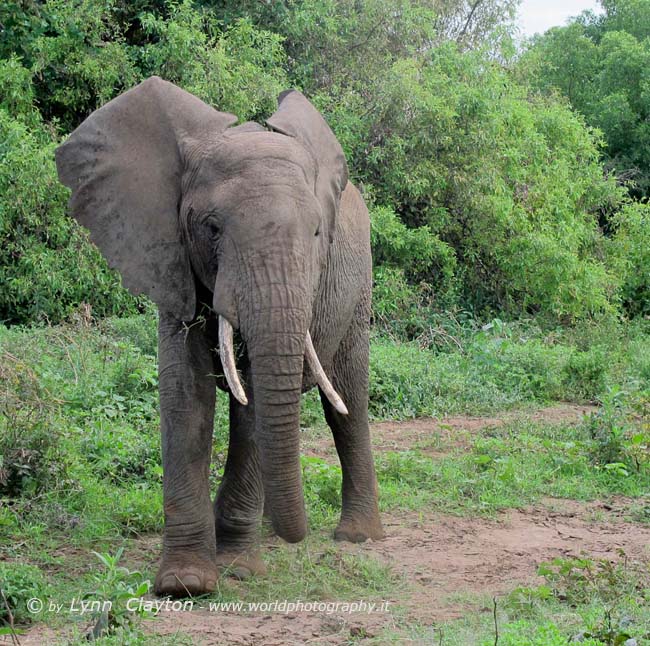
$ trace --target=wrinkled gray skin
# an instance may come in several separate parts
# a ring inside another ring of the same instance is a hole
[[[155,585],[157,594],[194,595],[214,589],[221,566],[231,566],[240,577],[265,571],[256,546],[260,518],[265,505],[276,533],[289,542],[302,541],[307,531],[299,457],[300,394],[316,384],[304,361],[305,338],[308,330],[325,371],[350,411],[347,416],[338,413],[320,392],[326,418],[332,430],[343,470],[342,515],[334,537],[355,542],[382,536],[368,426],[368,336],[371,282],[368,213],[358,190],[347,181],[347,166],[340,146],[325,121],[301,93],[291,90],[280,95],[278,111],[267,121],[268,129],[252,123],[231,127],[237,118],[217,111],[172,84],[153,77],[100,108],[78,127],[55,153],[60,180],[72,189],[71,210],[132,292],[148,294],[159,306],[159,368],[165,525],[162,560]],[[216,387],[226,388],[218,352],[217,314],[229,319],[245,346],[237,363],[249,402],[246,407],[230,395],[230,442],[224,477],[213,505],[208,484]]]

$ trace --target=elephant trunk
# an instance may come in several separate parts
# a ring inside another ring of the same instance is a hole
[[[242,325],[250,364],[256,423],[255,435],[259,450],[265,496],[269,504],[273,526],[277,534],[288,542],[297,542],[303,539],[308,529],[303,496],[299,447],[300,409],[305,341],[308,329],[309,303],[305,291],[276,283],[262,289],[260,301],[252,308],[251,319]]]

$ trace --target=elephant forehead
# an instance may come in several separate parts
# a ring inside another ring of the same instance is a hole
[[[219,174],[232,177],[239,176],[248,176],[249,180],[258,177],[293,180],[301,179],[312,186],[315,182],[317,169],[312,156],[300,143],[290,137],[277,133],[265,131],[244,132],[225,134],[211,156],[211,160]]]

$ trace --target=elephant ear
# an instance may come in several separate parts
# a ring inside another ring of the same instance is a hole
[[[111,101],[90,115],[55,152],[59,179],[72,190],[69,206],[73,216],[90,231],[90,236],[112,267],[121,273],[125,286],[134,294],[145,293],[162,309],[182,320],[194,318],[196,304],[195,287],[188,254],[183,244],[178,216],[185,157],[189,142],[220,133],[237,120],[233,115],[218,112],[194,96],[157,77],[152,77]]]
[[[327,219],[330,243],[334,237],[335,221],[342,192],[347,184],[348,176],[348,169],[344,153],[334,134],[322,116],[303,94],[295,90],[289,90],[280,94],[278,100],[279,108],[266,122],[273,130],[297,139],[314,159],[317,170],[315,185],[315,194]]]

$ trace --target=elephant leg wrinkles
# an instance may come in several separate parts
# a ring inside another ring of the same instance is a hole
[[[340,521],[335,531],[335,539],[361,543],[369,538],[379,539],[384,536],[378,509],[378,489],[371,449],[368,416],[368,331],[363,322],[367,315],[365,311],[355,317],[334,358],[333,369],[333,385],[341,395],[349,411],[347,416],[339,414],[324,395],[320,393],[326,420],[332,431],[342,468],[342,509]],[[368,307],[362,302],[357,308],[364,310]]]
[[[156,594],[182,596],[206,593],[214,589],[218,576],[216,561],[214,520],[208,481],[211,451],[216,393],[210,324],[186,326],[171,316],[161,312],[159,324],[159,380],[163,469],[163,490],[165,521],[162,560],[155,583]]]
[[[249,402],[245,407],[230,395],[230,433],[227,460],[222,481],[214,503],[217,553],[217,564],[231,574],[238,578],[245,578],[253,574],[264,574],[266,569],[258,551],[259,524],[263,506],[264,493],[261,475],[261,468],[258,449],[253,437],[255,425],[255,407],[252,389],[248,389],[247,395]]]

